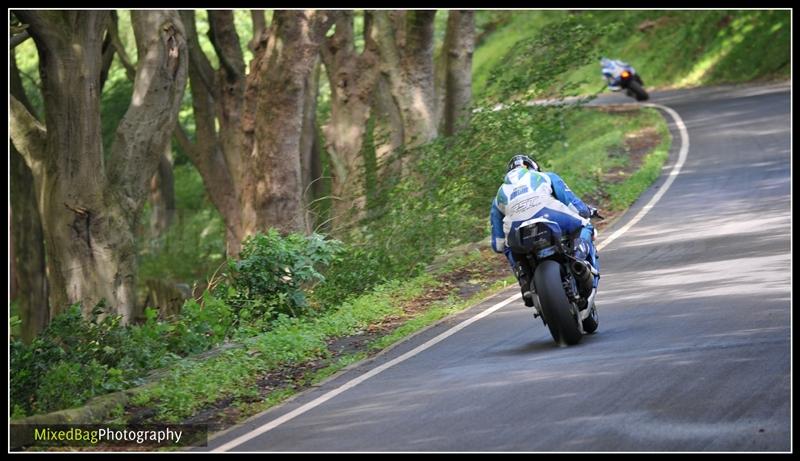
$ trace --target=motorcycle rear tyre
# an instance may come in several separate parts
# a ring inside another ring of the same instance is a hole
[[[581,340],[582,336],[577,324],[578,320],[573,313],[573,308],[564,291],[561,276],[561,267],[556,261],[546,260],[537,266],[534,276],[534,282],[541,304],[544,316],[552,337],[559,346],[572,345],[576,344]]]
[[[649,95],[637,81],[631,81],[628,88],[634,96],[637,101],[644,101],[649,99]]]

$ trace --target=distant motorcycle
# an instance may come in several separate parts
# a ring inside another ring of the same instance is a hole
[[[648,100],[649,96],[645,89],[641,78],[632,66],[622,61],[603,58],[601,61],[601,70],[603,77],[607,80],[608,88],[614,91],[620,91],[625,88],[627,95],[633,97],[638,101]]]
[[[564,235],[559,225],[555,222],[540,216],[524,222],[509,233],[507,243],[514,253],[524,254],[534,274],[530,288],[534,295],[535,317],[540,317],[548,328],[555,342],[560,345],[573,345],[578,343],[584,334],[592,334],[598,327],[598,316],[594,301],[597,290],[595,280],[599,275],[594,268],[575,257],[572,243],[578,235]],[[602,219],[595,208],[591,208],[591,217]]]

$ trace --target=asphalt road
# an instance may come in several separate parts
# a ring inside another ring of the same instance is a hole
[[[690,147],[687,160],[674,182],[649,214],[601,251],[602,276],[597,301],[600,319],[599,330],[574,347],[558,348],[539,319],[517,299],[410,358],[343,390],[339,387],[396,358],[517,292],[514,287],[301,395],[211,440],[209,450],[224,445],[234,451],[791,451],[790,202],[790,94],[788,84],[672,91],[652,94],[651,101],[675,109],[688,128]],[[626,223],[664,184],[664,175],[601,239]],[[633,102],[622,95],[607,95],[595,103]],[[674,164],[680,141],[674,130],[673,150],[664,172]],[[272,422],[273,427],[253,438],[252,431]],[[233,446],[229,442],[248,433],[247,439]],[[289,419],[305,404],[307,411]]]

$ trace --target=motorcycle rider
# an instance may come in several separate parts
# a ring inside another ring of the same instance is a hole
[[[602,78],[607,82],[609,90],[616,91],[623,90],[616,80],[617,76],[621,73],[622,69],[628,66],[627,63],[617,60],[612,60],[602,56],[600,59]]]
[[[599,273],[599,263],[595,248],[592,242],[594,230],[589,218],[595,215],[597,210],[586,205],[575,195],[557,174],[550,172],[541,172],[538,164],[526,154],[517,154],[508,162],[504,183],[500,187],[492,203],[490,214],[492,249],[498,253],[504,253],[521,287],[525,306],[533,306],[533,296],[530,290],[532,271],[524,255],[514,254],[506,244],[506,239],[510,231],[529,219],[543,217],[558,223],[563,232],[571,235],[580,229],[580,235],[573,241],[574,255],[577,260],[586,262]],[[593,288],[597,286],[599,275],[594,275]]]

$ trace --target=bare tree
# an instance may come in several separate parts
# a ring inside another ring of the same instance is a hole
[[[133,11],[132,20],[139,57],[131,104],[118,127],[109,157],[104,159],[100,128],[100,87],[103,64],[103,40],[109,21],[109,11],[15,11],[16,16],[26,24],[38,50],[44,102],[46,126],[37,121],[19,100],[11,96],[10,131],[13,142],[32,171],[46,245],[50,306],[56,312],[75,302],[82,302],[86,313],[102,300],[127,323],[135,316],[135,297],[136,255],[133,230],[147,194],[148,182],[156,171],[158,160],[171,136],[185,85],[188,56],[181,21],[175,11]]]

